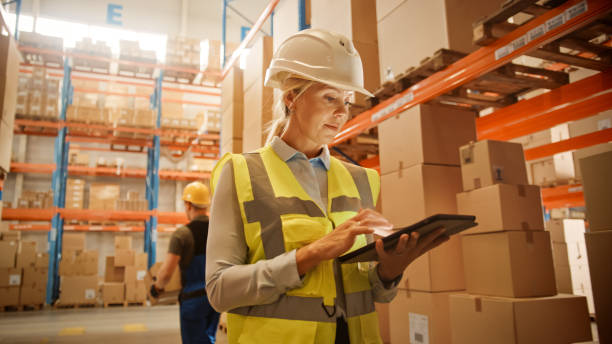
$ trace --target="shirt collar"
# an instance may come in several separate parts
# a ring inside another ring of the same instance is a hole
[[[275,136],[270,143],[271,147],[282,160],[286,162],[294,158],[308,159],[304,153],[297,150],[290,146],[279,137]],[[325,169],[329,171],[330,159],[330,154],[327,145],[324,145],[322,150],[320,154],[316,157],[308,160],[312,163],[320,162]]]

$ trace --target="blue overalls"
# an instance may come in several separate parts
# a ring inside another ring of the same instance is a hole
[[[205,289],[205,254],[208,229],[208,221],[194,220],[187,225],[193,235],[194,243],[194,257],[186,268],[181,267],[182,290],[179,297],[180,307],[180,321],[182,342],[185,344],[214,344],[216,332],[219,320],[220,314],[213,309],[209,303]]]

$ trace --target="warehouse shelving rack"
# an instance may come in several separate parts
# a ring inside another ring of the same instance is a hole
[[[333,141],[332,145],[339,144],[414,106],[428,102],[497,68],[541,46],[568,34],[594,21],[612,10],[612,2],[605,0],[570,0],[556,7],[518,27],[489,45],[483,47],[436,73],[351,119]],[[557,124],[588,117],[608,109],[612,108],[612,70],[607,70],[573,83],[562,86],[542,95],[507,106],[476,120],[478,139],[506,140],[549,128]],[[601,131],[526,150],[525,154],[527,161],[563,152],[612,141],[612,129],[601,130]],[[564,185],[542,189],[543,204],[548,208],[584,206],[581,185]],[[359,162],[363,166],[376,168],[378,164],[378,156]]]
[[[48,72],[50,76],[63,78],[60,115],[58,122],[26,119],[16,119],[14,133],[55,137],[55,164],[11,163],[11,171],[17,173],[52,174],[53,209],[5,209],[1,217],[5,220],[51,222],[46,224],[14,224],[9,227],[14,230],[48,231],[49,253],[49,275],[47,287],[47,303],[53,303],[59,296],[59,277],[58,272],[63,230],[80,231],[115,231],[144,232],[145,240],[144,251],[148,253],[150,267],[155,261],[158,224],[178,225],[189,222],[183,213],[157,211],[160,179],[190,181],[209,178],[210,173],[159,170],[161,146],[173,152],[175,156],[189,150],[203,158],[217,158],[219,153],[219,134],[161,128],[161,102],[174,102],[218,108],[220,104],[162,98],[162,91],[175,91],[220,97],[220,93],[208,91],[195,77],[190,89],[171,86],[164,78],[164,70],[200,74],[207,72],[164,65],[117,60],[103,57],[40,49],[20,45],[20,51],[41,54],[60,55],[64,57],[63,68]],[[98,90],[76,89],[72,86],[72,79],[86,79],[98,81],[110,81],[140,86],[153,86],[153,93],[150,97],[151,107],[157,114],[154,128],[114,127],[93,124],[66,122],[67,107],[71,104],[73,92],[91,92],[134,97],[148,97],[148,95],[129,95]],[[145,179],[148,210],[143,212],[125,211],[107,211],[64,209],[67,175],[84,175],[140,178]],[[94,150],[121,151],[147,154],[147,169],[75,166],[68,164],[68,152],[72,142],[110,144],[109,148],[79,146],[79,150]],[[153,68],[158,76],[149,78],[111,75],[109,67],[109,73],[89,71],[78,71],[78,75],[74,74],[69,62],[71,57],[114,63],[123,63]],[[144,226],[124,225],[78,225],[64,224],[67,220],[86,221],[144,221]],[[113,132],[134,133],[145,137],[136,139],[114,137]],[[162,233],[173,230],[161,228]],[[55,68],[48,66],[43,66],[50,70]],[[220,73],[212,73],[215,78]]]

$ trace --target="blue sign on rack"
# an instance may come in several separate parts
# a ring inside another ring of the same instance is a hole
[[[123,10],[123,5],[109,3],[107,9],[107,18],[106,20],[107,24],[113,25],[122,26],[122,15],[121,11]]]

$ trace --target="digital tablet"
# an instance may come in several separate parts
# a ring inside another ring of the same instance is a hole
[[[385,250],[389,250],[395,248],[399,239],[402,234],[410,234],[415,231],[419,233],[420,237],[441,227],[446,228],[446,235],[450,236],[470,228],[476,226],[475,216],[467,215],[436,214],[410,226],[396,230],[391,234],[383,238],[383,242]],[[372,243],[339,257],[340,263],[349,263],[373,261],[377,261],[378,259],[374,241]]]

